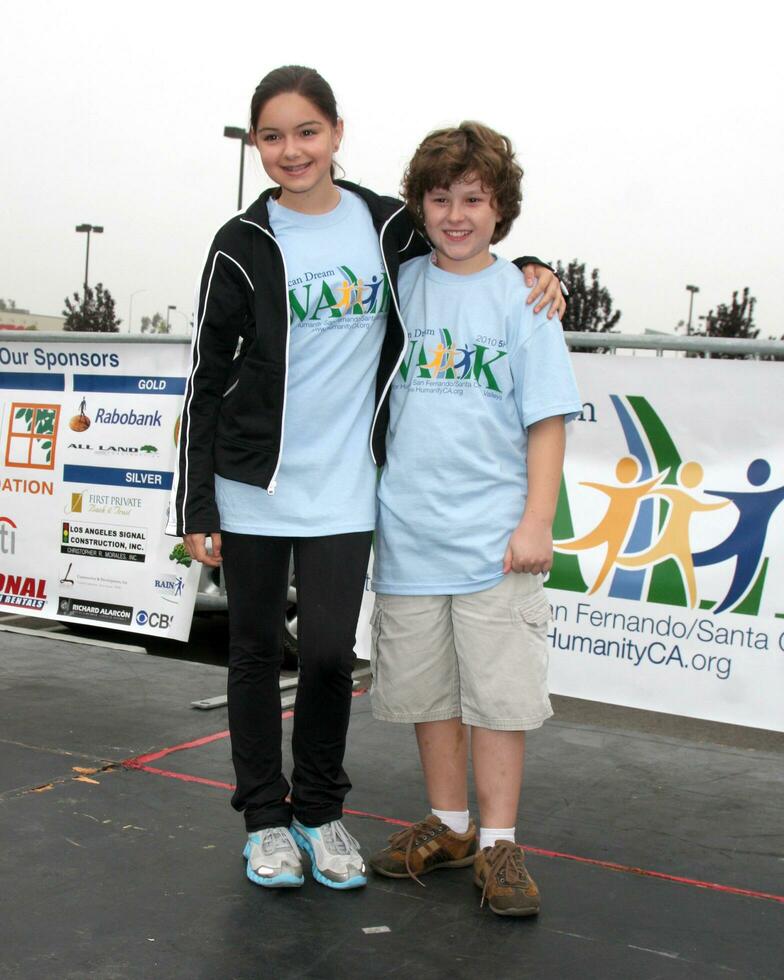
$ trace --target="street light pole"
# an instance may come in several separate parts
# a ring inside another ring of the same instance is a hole
[[[170,330],[170,311],[175,310],[176,312],[176,305],[167,305],[167,315],[166,319],[167,329],[167,335]]]
[[[687,336],[691,335],[692,317],[694,294],[699,292],[699,287],[692,285],[686,285],[686,290],[690,292],[689,312],[687,326]]]
[[[79,224],[75,229],[77,233],[87,233],[85,270],[84,286],[85,298],[88,287],[89,258],[90,244],[90,236],[92,232],[99,234],[104,232],[103,226],[98,226],[87,223]]]
[[[242,204],[244,180],[244,171],[245,145],[250,142],[248,131],[240,127],[234,127],[226,126],[224,129],[224,137],[234,139],[240,140],[240,163],[239,178],[238,201],[238,210],[242,210]]]
[[[128,331],[129,335],[132,331],[132,311],[134,296],[142,292],[146,291],[146,289],[140,289],[131,293],[129,304]]]
[[[174,311],[174,312],[183,317],[186,325],[186,333],[188,328],[188,317],[184,312],[180,311],[175,307],[171,307]]]

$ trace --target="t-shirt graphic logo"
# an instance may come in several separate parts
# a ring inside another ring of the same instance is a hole
[[[308,272],[294,282],[289,290],[292,322],[317,321],[321,319],[388,313],[390,300],[390,292],[387,278],[384,272],[372,275],[369,281],[357,276],[348,265],[319,272]]]
[[[502,391],[491,366],[508,356],[506,351],[495,350],[477,343],[473,346],[457,347],[448,329],[439,330],[441,340],[433,347],[427,347],[423,339],[410,340],[407,354],[400,366],[400,372],[404,381],[408,380],[413,365],[417,372],[415,377],[431,380],[474,380],[480,386],[496,392]]]

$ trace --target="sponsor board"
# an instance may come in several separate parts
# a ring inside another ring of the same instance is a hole
[[[169,345],[165,352],[147,339],[120,345],[107,336],[75,340],[64,335],[62,339],[24,344],[7,341],[0,345],[0,571],[11,575],[0,608],[17,607],[27,615],[81,618],[102,626],[187,640],[198,585],[199,567],[169,559],[176,542],[165,535],[166,508],[176,466],[176,437],[190,363],[189,343]],[[48,587],[39,587],[41,570],[47,576]],[[58,612],[58,598],[71,600]],[[146,611],[138,622],[134,613]]]
[[[131,624],[133,615],[133,607],[122,605],[102,602],[91,599],[85,599],[60,596],[58,600],[58,615],[90,620],[105,623],[127,626]]]
[[[750,362],[635,360],[581,354],[574,361],[583,396],[589,395],[581,424],[572,424],[553,532],[555,555],[547,583],[552,612],[549,632],[551,689],[557,693],[726,722],[784,730],[784,713],[775,694],[784,684],[784,444],[773,413],[753,411],[744,400],[752,390],[760,405],[774,405],[781,384],[780,365]]]
[[[92,522],[71,520],[62,522],[61,553],[69,555],[111,559],[135,562],[145,562],[147,535],[146,529],[121,525],[105,525]]]

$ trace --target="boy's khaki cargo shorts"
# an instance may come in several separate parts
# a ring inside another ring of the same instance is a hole
[[[372,711],[376,719],[412,723],[460,718],[464,724],[497,730],[530,730],[538,728],[552,714],[547,685],[548,652],[547,629],[551,610],[539,575],[509,572],[496,586],[479,592],[455,595],[423,596],[377,594],[371,622]]]

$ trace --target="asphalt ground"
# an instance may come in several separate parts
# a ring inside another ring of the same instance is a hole
[[[556,717],[530,737],[518,834],[542,894],[542,912],[533,920],[509,920],[481,908],[469,868],[427,876],[426,885],[371,877],[367,888],[353,893],[332,892],[309,878],[301,889],[284,892],[259,889],[244,877],[241,818],[228,807],[232,778],[225,708],[196,712],[190,702],[221,694],[225,685],[225,617],[197,618],[191,644],[146,643],[143,652],[32,633],[0,633],[0,816],[4,845],[0,853],[0,976],[12,978],[286,978],[290,977],[557,978],[782,977],[784,957],[784,737],[777,734],[556,697]],[[354,783],[344,820],[367,854],[383,845],[390,833],[427,812],[412,731],[373,720],[367,695],[359,693],[354,700],[346,767]],[[100,631],[97,643],[138,644],[140,638]]]

